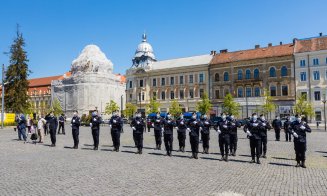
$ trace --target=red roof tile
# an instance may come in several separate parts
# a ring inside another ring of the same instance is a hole
[[[306,39],[298,40],[296,38],[295,42],[295,46],[294,51],[296,53],[301,53],[306,52],[323,50],[327,50],[327,36],[321,36],[323,37],[318,37]]]

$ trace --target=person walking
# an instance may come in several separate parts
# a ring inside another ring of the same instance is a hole
[[[76,110],[73,114],[73,117],[71,121],[72,133],[74,144],[73,148],[76,149],[78,149],[79,139],[79,134],[80,120],[80,116],[79,118],[78,113]]]
[[[41,116],[39,116],[38,120],[37,127],[39,138],[39,143],[43,143],[44,141],[44,126],[45,128],[46,120]]]

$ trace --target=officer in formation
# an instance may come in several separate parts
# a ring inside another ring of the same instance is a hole
[[[209,147],[210,133],[210,129],[212,124],[210,120],[208,118],[207,120],[207,115],[203,115],[202,119],[201,120],[201,135],[203,147],[203,153],[208,154],[209,154]]]
[[[167,156],[171,156],[172,155],[173,145],[173,129],[176,125],[176,124],[172,119],[170,114],[168,112],[167,115],[166,119],[163,120],[164,137],[165,149],[166,147]]]
[[[198,159],[198,155],[199,137],[199,133],[200,125],[201,123],[196,119],[196,115],[195,111],[192,115],[192,117],[188,122],[188,126],[187,130],[189,131],[190,142],[192,151],[192,158]]]
[[[72,133],[73,138],[74,142],[74,147],[72,148],[77,149],[78,149],[79,139],[79,134],[80,120],[80,116],[79,118],[78,113],[76,110],[73,114],[73,117],[71,121]]]
[[[275,131],[275,135],[276,141],[280,141],[280,131],[282,127],[282,123],[279,117],[277,115],[276,118],[273,120],[272,125]]]
[[[244,130],[247,134],[250,140],[251,155],[252,159],[251,163],[255,163],[255,156],[257,159],[257,164],[260,164],[261,146],[261,136],[260,132],[262,129],[262,124],[260,120],[259,121],[256,113],[253,113],[252,116],[251,120],[244,126]]]
[[[162,138],[162,133],[163,123],[162,119],[160,115],[160,112],[158,112],[155,118],[155,120],[152,124],[152,127],[154,127],[154,133],[156,146],[155,149],[157,150],[161,150]]]
[[[177,130],[179,145],[179,151],[184,152],[185,152],[185,142],[186,138],[187,122],[184,120],[183,113],[181,113],[179,118],[176,123],[177,125]]]
[[[306,132],[311,132],[311,129],[308,125],[300,115],[296,115],[295,118],[297,119],[293,122],[292,123],[291,128],[291,132],[294,137],[294,147],[296,156],[296,160],[297,162],[296,167],[300,167],[306,168],[305,162],[306,142]]]
[[[261,156],[262,158],[266,158],[267,146],[267,140],[268,142],[267,135],[267,130],[270,130],[272,128],[267,120],[266,120],[264,115],[262,113],[259,120],[261,121],[260,127],[261,129],[260,128],[261,142]]]
[[[141,117],[141,113],[137,113],[135,118],[133,120],[131,124],[133,130],[133,134],[136,147],[137,147],[137,151],[136,154],[142,154],[143,144],[143,132],[145,128],[146,125],[144,121]]]
[[[59,123],[58,134],[60,134],[60,130],[62,129],[62,134],[66,135],[65,134],[65,124],[64,126],[65,122],[65,115],[63,114],[61,114],[58,120],[59,120]]]
[[[94,149],[92,150],[98,150],[99,143],[99,139],[100,129],[101,119],[98,115],[97,111],[93,111],[92,113],[92,117],[91,120],[90,125],[92,132],[93,139],[94,143]]]
[[[53,112],[50,112],[50,113],[45,119],[49,125],[49,129],[51,141],[52,142],[51,147],[55,147],[56,145],[56,131],[58,126],[58,122],[56,117],[55,117]]]
[[[286,121],[284,123],[283,127],[284,129],[286,142],[290,141],[288,142],[291,142],[292,141],[291,136],[292,135],[291,130],[291,123],[290,118],[291,117],[287,116]]]
[[[119,118],[118,111],[115,111],[112,116],[109,122],[109,126],[111,130],[111,135],[114,148],[113,151],[118,152],[119,152],[120,142],[120,136],[122,127],[122,120],[120,116]]]
[[[237,128],[240,128],[241,126],[241,124],[235,119],[234,115],[231,114],[229,117],[230,125],[230,130],[231,128],[230,135],[230,153],[232,156],[236,156],[237,145],[238,139],[237,132]]]
[[[218,142],[219,140],[219,145],[221,156],[221,160],[228,161],[228,156],[230,144],[230,140],[231,124],[227,119],[225,114],[223,112],[222,117],[222,121],[218,123],[217,131],[219,135],[218,138],[219,136]]]

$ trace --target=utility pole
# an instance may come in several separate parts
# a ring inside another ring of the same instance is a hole
[[[322,101],[324,105],[324,124],[325,132],[327,130],[326,127],[326,106],[325,108],[326,102],[326,97],[324,93],[323,96],[323,100]]]
[[[5,90],[4,77],[5,72],[4,63],[2,66],[2,106],[1,110],[2,108],[1,113],[1,127],[3,130],[4,126],[4,94]]]

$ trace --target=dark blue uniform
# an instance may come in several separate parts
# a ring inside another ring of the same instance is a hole
[[[306,144],[306,132],[311,132],[311,128],[308,125],[308,124],[303,121],[302,122],[294,121],[291,126],[292,130],[294,131],[293,135],[297,134],[297,137],[294,136],[294,147],[296,155],[296,160],[299,164],[301,160],[302,162],[302,166],[306,167],[305,166],[304,164],[305,160]],[[303,127],[303,128],[300,127],[304,126]]]
[[[163,123],[161,118],[156,117],[156,118],[153,124],[154,129],[154,133],[156,145],[156,149],[161,150],[162,138],[162,133]]]
[[[220,152],[222,156],[223,159],[228,160],[228,156],[230,144],[230,139],[231,127],[231,123],[227,120],[226,120],[218,123],[219,130],[222,132],[219,135],[219,142]]]
[[[79,132],[80,122],[80,118],[78,116],[74,116],[71,121],[72,130],[72,134],[74,142],[74,148],[76,149],[78,148],[79,140]]]
[[[145,124],[144,120],[140,117],[135,117],[137,118],[134,118],[131,124],[131,126],[135,128],[135,130],[133,130],[133,135],[135,143],[135,144],[137,148],[138,149],[137,154],[142,154],[143,144],[143,133],[146,125]]]
[[[197,120],[192,118],[188,122],[188,128],[190,129],[190,133],[189,134],[191,147],[192,153],[192,157],[196,159],[198,158],[197,156],[198,152],[199,142],[199,131],[200,125],[201,123],[197,121]]]
[[[179,119],[177,122],[177,129],[178,139],[179,143],[180,151],[185,152],[185,144],[186,136],[187,122],[183,119]]]
[[[51,117],[50,115],[48,116],[44,119],[48,122],[46,123],[49,123],[49,129],[52,145],[50,146],[55,146],[56,142],[56,132],[58,124],[57,118],[54,116]]]
[[[201,122],[201,128],[202,128],[201,132],[201,136],[203,147],[203,153],[204,153],[208,154],[209,152],[209,145],[210,135],[211,121],[207,119],[203,119]]]
[[[252,135],[250,136],[249,137],[250,141],[250,145],[251,151],[252,162],[255,162],[255,157],[257,157],[257,163],[260,163],[259,159],[261,154],[261,135],[262,125],[261,121],[257,120],[256,121],[252,120],[245,125],[244,130],[249,130]]]
[[[276,141],[280,141],[280,131],[282,127],[282,123],[281,120],[277,119],[275,119],[274,121],[273,119],[272,125],[275,131],[275,135]]]
[[[261,145],[260,150],[261,148],[261,154],[263,158],[266,158],[267,146],[267,130],[270,130],[272,128],[269,123],[269,122],[265,120],[261,120],[260,118],[261,123],[260,130],[261,141]]]
[[[173,148],[173,129],[176,125],[176,124],[173,120],[169,119],[165,119],[163,120],[164,134],[164,140],[165,146],[167,153],[168,156],[171,156]]]
[[[121,121],[122,121],[120,117],[118,116],[112,116],[109,122],[109,123],[111,126],[111,135],[114,148],[114,151],[118,152],[119,151],[120,143],[120,136],[122,127],[120,126],[122,125]]]
[[[283,128],[284,126],[285,137],[286,141],[290,141],[290,143],[292,139],[291,138],[292,133],[291,132],[291,123],[288,118],[284,123]]]
[[[241,126],[241,125],[237,120],[233,119],[231,119],[230,122],[231,131],[230,134],[230,152],[232,156],[235,156],[237,148],[238,137],[237,134],[237,128],[240,128]]]
[[[65,120],[64,116],[61,115],[59,118],[59,123],[58,134],[60,134],[60,130],[62,129],[62,134],[65,134],[65,128],[64,124]]]
[[[98,150],[99,142],[100,126],[101,122],[101,118],[98,116],[93,116],[91,119],[92,126],[91,127],[92,133],[94,144],[94,150]]]
[[[26,120],[24,116],[22,116],[16,120],[19,121],[16,123],[18,123],[17,127],[18,129],[18,138],[19,140],[23,139],[21,138],[22,136],[24,141],[28,140],[27,139],[26,132]]]

